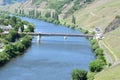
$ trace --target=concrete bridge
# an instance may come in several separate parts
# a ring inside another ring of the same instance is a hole
[[[33,36],[37,36],[37,41],[40,41],[41,37],[44,36],[61,36],[68,37],[66,36],[75,37],[94,37],[94,35],[83,34],[79,34],[65,33],[49,33],[35,32],[23,32],[23,35],[24,34]],[[7,35],[10,33],[1,33]],[[22,34],[22,33],[18,33],[21,34]]]
[[[40,41],[41,37],[44,36],[64,36],[65,39],[67,36],[74,37],[94,37],[94,35],[82,34],[77,34],[65,33],[43,33],[39,32],[35,32],[33,33],[24,33],[24,34],[33,36],[37,36],[37,41]]]

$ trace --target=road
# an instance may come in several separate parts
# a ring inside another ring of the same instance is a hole
[[[114,62],[112,59],[109,54],[105,52],[105,51],[104,49],[104,54],[108,62],[112,64],[112,66],[114,66],[118,64],[118,59],[116,55],[114,53],[103,41],[99,41],[100,48],[101,46],[102,48],[102,44],[113,56],[114,58]]]

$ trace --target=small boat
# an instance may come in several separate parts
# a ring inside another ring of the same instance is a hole
[[[67,38],[67,36],[64,36],[64,40],[68,39]]]

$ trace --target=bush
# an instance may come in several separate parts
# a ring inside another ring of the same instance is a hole
[[[2,65],[8,61],[9,61],[10,58],[8,54],[4,52],[0,52],[0,67]]]
[[[96,73],[90,72],[87,74],[87,80],[94,80],[94,77]]]
[[[93,45],[98,42],[97,41],[96,39],[91,39],[90,41],[91,45]]]
[[[99,60],[95,60],[95,61],[90,62],[89,66],[89,70],[92,72],[99,72],[103,69],[102,65],[101,65]]]
[[[99,49],[99,47],[98,43],[96,43],[92,45],[92,50],[95,51],[98,47]]]
[[[98,47],[95,51],[95,55],[98,56],[99,55],[103,56],[103,49],[99,48]]]
[[[87,71],[83,70],[75,69],[72,71],[72,80],[87,80]]]

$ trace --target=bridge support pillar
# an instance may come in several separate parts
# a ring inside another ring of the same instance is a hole
[[[39,33],[37,36],[37,42],[39,43],[41,39],[41,35]]]

